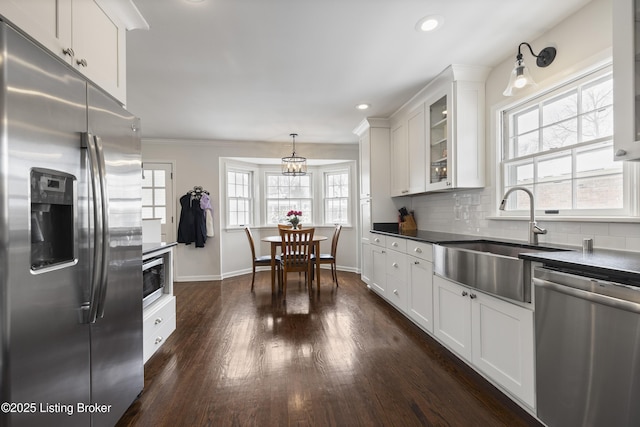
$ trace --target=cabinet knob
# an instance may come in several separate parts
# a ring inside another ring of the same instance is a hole
[[[422,252],[421,248],[416,247],[414,250],[414,252],[418,253],[422,253]]]
[[[393,242],[392,245],[393,247],[397,247],[398,245],[398,243],[397,242]]]
[[[468,295],[468,292],[464,291],[462,291],[462,295],[463,297]]]
[[[393,267],[398,268],[398,265],[395,261],[392,265]]]
[[[155,343],[156,345],[161,343],[163,341],[163,337],[159,336],[157,338],[156,336]]]
[[[376,238],[375,237],[374,242],[379,243],[380,241],[380,239]]]
[[[394,289],[393,292],[395,295],[398,295],[398,290],[396,289]]]
[[[452,183],[447,181],[446,184],[446,186],[451,186],[452,184]]]
[[[627,153],[627,151],[622,149],[618,149],[615,153],[616,158],[617,157],[621,157],[626,155]]]
[[[76,64],[79,66],[83,67],[87,67],[88,65],[86,59],[79,59],[81,60],[76,60]]]
[[[62,50],[63,54],[67,55],[68,56],[72,57],[76,54],[75,53],[72,48],[67,48]]]
[[[161,317],[157,317],[159,318],[156,318],[154,324],[157,325],[161,323],[162,323],[163,319]]]
[[[468,296],[472,299],[476,299],[477,297],[477,295],[473,293],[472,293]]]
[[[420,264],[420,262],[418,261],[414,261],[415,266],[416,265]]]

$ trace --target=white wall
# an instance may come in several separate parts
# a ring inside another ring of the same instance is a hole
[[[486,82],[486,160],[486,188],[476,190],[460,190],[453,192],[413,197],[411,201],[419,228],[423,229],[522,240],[528,240],[528,218],[521,220],[495,219],[500,197],[496,183],[496,167],[498,163],[496,117],[498,108],[514,103],[530,94],[562,81],[579,71],[587,64],[593,64],[610,58],[612,38],[611,0],[595,0],[535,40],[514,40],[513,50],[504,61],[493,69]],[[541,242],[558,243],[580,246],[583,238],[593,238],[595,247],[636,251],[640,251],[640,223],[629,221],[596,221],[542,220],[538,219],[539,224],[548,230],[548,234],[540,237]],[[525,60],[538,84],[537,88],[517,96],[507,98],[502,95],[515,61],[518,43],[528,41],[536,52],[547,46],[557,47],[557,55],[553,64],[546,68],[535,67],[535,61],[528,51],[523,51]]]
[[[243,230],[229,231],[221,229],[220,197],[224,174],[220,167],[220,157],[278,158],[290,154],[291,144],[282,144],[251,142],[194,141],[186,140],[156,140],[142,138],[142,160],[174,162],[174,192],[176,207],[176,230],[180,214],[179,198],[197,184],[210,192],[214,211],[214,227],[215,237],[208,239],[204,248],[195,248],[193,244],[189,245],[179,244],[175,250],[175,266],[174,277],[176,281],[199,280],[216,280],[251,271],[251,258],[247,239]],[[358,145],[354,144],[297,144],[297,151],[310,159],[358,160]],[[356,271],[358,267],[357,254],[358,246],[357,231],[354,220],[354,228],[343,228],[340,239],[339,254],[341,269]],[[254,238],[259,242],[262,232],[266,235],[276,233],[275,229],[254,229]],[[258,255],[269,255],[269,247],[265,244],[257,244]],[[320,249],[324,252],[330,252],[330,242],[323,242]],[[332,229],[318,229],[317,233],[331,236]],[[357,212],[358,199],[356,195],[353,199],[353,213]]]

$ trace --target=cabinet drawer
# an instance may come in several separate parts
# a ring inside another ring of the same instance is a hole
[[[143,351],[144,363],[148,360],[167,339],[173,332],[176,328],[176,317],[175,315],[167,319],[163,319],[162,323],[157,325],[157,327],[153,329],[153,333],[149,333],[145,329],[144,334]]]
[[[433,255],[432,245],[428,243],[419,242],[411,240],[407,240],[407,254],[428,261],[432,261]]]
[[[407,239],[401,238],[391,237],[387,237],[386,242],[386,246],[387,248],[392,250],[401,252],[406,253],[407,245]]]
[[[407,282],[408,272],[408,258],[406,254],[402,253],[392,250],[388,250],[386,254],[386,274],[391,278],[397,281],[403,282]]]
[[[386,246],[386,238],[384,235],[376,234],[372,234],[371,244],[384,247]]]
[[[156,351],[176,328],[176,301],[174,295],[165,295],[145,309],[143,316],[143,345],[144,361],[146,362],[151,355]]]

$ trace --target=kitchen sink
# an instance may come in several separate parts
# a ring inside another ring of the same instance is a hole
[[[531,302],[531,268],[530,261],[519,259],[518,254],[527,253],[565,250],[555,248],[523,244],[509,243],[485,240],[458,242],[444,242],[433,246],[434,256],[434,272],[443,277],[480,290],[503,297],[523,302]]]

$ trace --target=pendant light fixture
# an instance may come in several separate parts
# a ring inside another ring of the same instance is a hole
[[[514,92],[527,86],[535,86],[535,82],[531,76],[529,70],[525,65],[523,60],[523,56],[521,52],[521,48],[524,44],[528,47],[531,53],[536,59],[536,63],[538,67],[546,67],[554,61],[556,54],[556,49],[553,47],[545,47],[537,56],[533,51],[529,43],[524,42],[519,45],[515,66],[510,75],[508,84],[503,94],[505,96],[512,96]]]
[[[299,135],[293,133],[289,135],[293,138],[293,147],[291,156],[282,158],[282,175],[293,176],[306,175],[307,171],[307,167],[306,158],[296,155],[295,148],[295,137]]]

